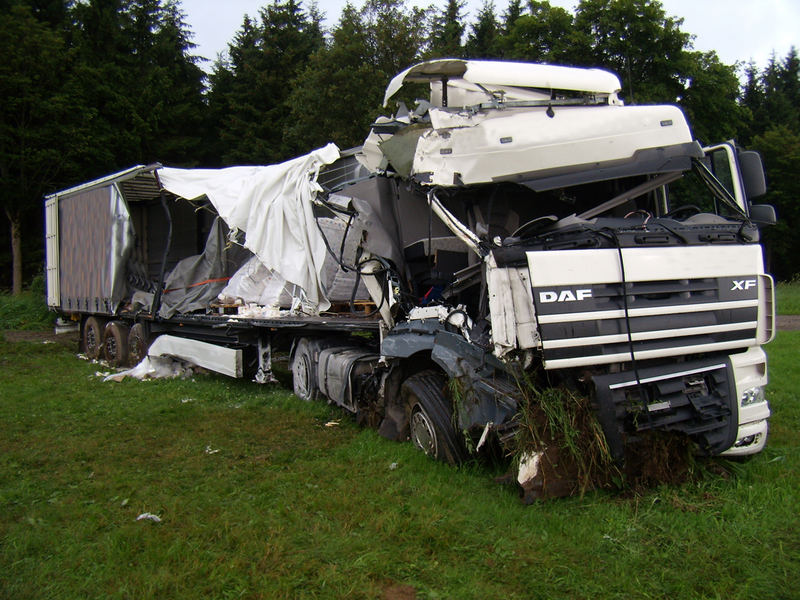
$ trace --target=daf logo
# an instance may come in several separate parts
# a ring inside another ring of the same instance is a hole
[[[541,303],[579,301],[592,298],[592,289],[578,289],[573,292],[572,290],[564,290],[560,292],[554,291],[547,291],[539,292],[539,299]]]
[[[757,283],[755,279],[749,279],[745,280],[732,280],[733,286],[730,291],[744,291],[756,287]]]

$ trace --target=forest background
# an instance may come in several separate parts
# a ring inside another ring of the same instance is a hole
[[[383,90],[392,76],[419,60],[441,57],[492,58],[607,68],[621,76],[625,104],[672,103],[683,107],[697,139],[706,144],[734,138],[741,146],[761,152],[767,171],[769,194],[760,201],[777,207],[779,223],[765,230],[768,267],[781,281],[800,276],[800,211],[800,59],[794,46],[785,56],[773,56],[765,67],[722,63],[716,53],[696,51],[680,17],[669,16],[657,0],[580,0],[573,13],[544,1],[510,0],[503,10],[486,0],[471,23],[466,20],[463,1],[447,0],[446,5],[421,9],[403,0],[365,0],[359,5],[346,3],[335,25],[327,29],[317,5],[291,0],[266,2],[255,18],[245,17],[227,50],[205,74],[179,0],[0,0],[0,221],[0,288],[18,292],[43,270],[43,195],[137,164],[157,162],[182,168],[277,163],[332,141],[345,148],[361,144],[375,118],[389,110],[381,107]]]

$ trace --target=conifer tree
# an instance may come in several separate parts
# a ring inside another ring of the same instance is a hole
[[[278,162],[290,157],[290,150],[283,135],[291,110],[288,100],[292,82],[307,64],[310,56],[324,44],[320,14],[314,9],[306,13],[296,0],[275,1],[260,10],[258,23],[246,17],[240,30],[229,47],[230,63],[218,62],[212,75],[212,82],[225,81],[225,89],[215,89],[210,97],[211,111],[220,118],[217,122],[222,154],[220,158],[223,164],[246,163],[264,164]]]
[[[500,29],[495,12],[495,7],[492,0],[485,0],[477,15],[477,19],[471,26],[471,31],[467,39],[465,46],[465,53],[466,57],[475,59],[482,58],[494,58],[500,56],[500,50],[498,46],[498,41],[500,34]]]

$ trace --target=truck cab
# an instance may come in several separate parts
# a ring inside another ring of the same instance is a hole
[[[767,438],[769,410],[763,391],[767,381],[766,355],[760,347],[775,336],[773,280],[765,271],[758,227],[775,222],[773,207],[753,203],[765,190],[763,170],[758,153],[740,150],[732,141],[704,148],[692,138],[684,113],[674,106],[626,106],[618,99],[619,81],[609,72],[542,65],[449,60],[423,62],[398,75],[387,88],[386,99],[394,98],[407,82],[428,82],[430,100],[377,121],[365,143],[362,160],[371,170],[402,179],[429,207],[431,231],[422,245],[428,265],[409,287],[430,304],[446,307],[437,312],[406,311],[409,322],[449,322],[456,310],[468,317],[471,329],[464,337],[476,358],[470,362],[468,349],[450,340],[410,336],[406,325],[388,331],[382,347],[384,357],[408,358],[415,338],[449,378],[468,382],[475,405],[454,410],[461,430],[480,434],[503,422],[516,404],[496,388],[515,388],[515,368],[543,381],[559,381],[591,397],[614,457],[622,459],[626,442],[650,430],[684,433],[705,454],[745,455],[761,451]],[[418,445],[431,447],[431,422],[422,427]],[[504,366],[486,368],[488,354]]]

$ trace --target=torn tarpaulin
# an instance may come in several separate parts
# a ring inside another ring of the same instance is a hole
[[[327,251],[313,214],[312,201],[321,188],[316,180],[320,168],[339,159],[339,150],[333,143],[308,154],[280,164],[260,167],[232,167],[225,169],[186,169],[160,168],[157,174],[164,189],[189,200],[206,196],[220,215],[231,228],[246,232],[244,246],[252,251],[267,268],[277,273],[287,281],[303,288],[309,301],[324,311],[330,306],[321,283],[323,264]]]

